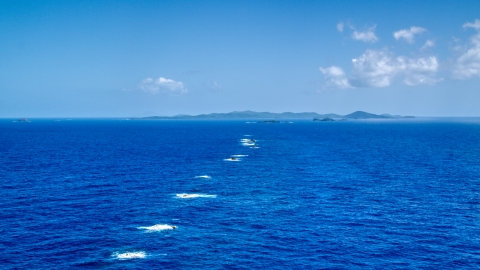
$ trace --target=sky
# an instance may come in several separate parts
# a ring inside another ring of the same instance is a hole
[[[347,114],[359,110],[370,112],[431,117],[440,116],[480,116],[480,1],[213,1],[11,1],[0,1],[0,117],[130,117],[137,116],[217,113],[248,110],[278,112],[309,112]]]

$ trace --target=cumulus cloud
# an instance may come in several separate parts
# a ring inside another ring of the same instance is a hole
[[[340,32],[343,32],[344,28],[344,24],[345,23],[342,22],[338,23],[336,27],[338,28],[336,29]]]
[[[353,77],[351,81],[352,85],[359,87],[385,87],[390,85],[393,78],[399,71],[397,64],[388,53],[387,51],[368,50],[358,58],[352,59],[353,69]]]
[[[409,86],[418,85],[432,85],[443,80],[438,74],[440,70],[440,63],[436,56],[413,57],[397,56],[385,49],[383,50],[366,50],[363,54],[356,58],[352,59],[352,66],[350,74],[338,66],[324,67],[318,68],[324,77],[327,86],[338,88],[379,87],[387,87],[391,85],[396,81],[400,81],[404,84]],[[459,39],[454,38],[456,46],[452,48],[456,55],[454,59],[448,62],[449,70],[454,78],[462,80],[475,77],[480,77],[480,20],[476,19],[472,22],[467,22],[463,24],[463,28],[473,32],[467,43],[461,43]],[[358,31],[352,25],[339,22],[337,26],[338,31],[351,30],[351,37],[356,40],[375,43],[378,39],[375,34],[375,26],[365,31]],[[396,40],[403,40],[408,43],[414,43],[417,35],[427,31],[424,27],[413,26],[408,29],[404,29],[394,32],[393,35]],[[435,40],[428,39],[419,50],[423,50],[436,46]]]
[[[155,94],[159,93],[174,94],[184,94],[188,92],[184,86],[182,82],[172,80],[161,77],[157,79],[147,78],[141,81],[141,82],[138,86],[138,88],[147,93]]]
[[[435,42],[431,40],[427,40],[423,46],[422,45],[421,50],[424,50],[428,48],[433,47],[435,46]]]
[[[473,28],[477,30],[478,31],[480,31],[480,20],[478,19],[477,19],[472,23],[468,22],[463,25],[464,28]]]
[[[377,41],[378,41],[378,39],[374,32],[376,27],[375,25],[374,27],[370,28],[366,31],[362,32],[358,31],[355,30],[352,34],[352,38],[355,40],[357,40],[365,42],[369,42],[373,43]]]
[[[470,44],[462,53],[457,59],[453,70],[453,74],[455,78],[460,79],[465,79],[469,78],[473,76],[480,76],[480,20],[476,19],[473,23],[468,22],[463,25],[464,28],[473,28],[478,32],[470,38]]]
[[[346,77],[345,73],[340,67],[332,66],[333,67],[326,68],[322,68],[320,67],[319,69],[323,74],[327,81],[327,85],[331,86],[335,86],[342,89],[351,87]]]
[[[403,82],[410,86],[422,84],[434,84],[442,79],[435,79],[435,75],[438,71],[439,65],[435,56],[412,59],[404,57],[397,57],[385,50],[367,50],[364,54],[359,57],[352,60],[352,76],[348,80],[342,69],[337,67],[332,67],[324,69],[320,67],[320,70],[324,75],[328,85],[336,86],[340,88],[355,87],[386,87],[391,85],[396,77],[404,77]]]
[[[393,33],[393,37],[394,36],[396,40],[403,39],[408,43],[413,43],[414,41],[414,36],[421,33],[426,31],[426,29],[419,27],[413,26],[409,28],[411,29],[404,29]]]
[[[415,59],[409,59],[402,57],[397,58],[398,63],[400,68],[405,74],[404,83],[411,86],[422,84],[426,84],[431,85],[443,80],[444,79],[438,79],[434,77],[435,73],[438,72],[439,66],[438,60],[433,56],[428,57],[424,57]]]

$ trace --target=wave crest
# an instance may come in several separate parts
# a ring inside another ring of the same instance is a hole
[[[207,175],[201,175],[199,176],[195,176],[195,178],[198,178],[211,179],[211,176]]]
[[[157,225],[149,226],[145,226],[137,227],[137,229],[142,229],[148,231],[155,231],[172,230],[177,229],[177,226],[174,226],[166,224],[155,224]]]
[[[200,194],[192,194],[182,193],[180,194],[176,194],[177,197],[180,198],[186,199],[191,198],[197,198],[201,197],[206,198],[216,198],[216,195]]]
[[[116,252],[111,255],[117,259],[121,260],[136,259],[141,259],[146,257],[146,253],[143,251],[138,251],[134,252],[130,252],[120,253]]]
[[[236,158],[235,159],[231,158],[226,158],[228,159],[224,159],[224,161],[238,162],[241,161],[240,159]]]

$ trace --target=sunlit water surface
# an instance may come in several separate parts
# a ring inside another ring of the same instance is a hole
[[[243,121],[203,121],[33,120],[29,124],[0,119],[0,249],[0,269],[69,269],[73,268],[110,269],[270,269],[379,268],[468,269],[480,266],[480,118],[464,119],[428,119],[328,122],[297,121],[290,124],[248,124]],[[255,148],[244,139],[255,139]]]

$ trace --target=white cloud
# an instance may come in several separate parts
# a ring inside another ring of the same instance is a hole
[[[404,29],[393,33],[394,38],[397,40],[404,38],[407,43],[413,43],[414,41],[414,36],[421,33],[426,31],[426,29],[419,27],[413,26],[409,28],[411,29]]]
[[[184,94],[188,92],[186,88],[184,87],[182,82],[179,82],[161,77],[157,79],[147,78],[143,80],[137,87],[147,93],[155,94],[159,93],[176,94]]]
[[[355,40],[363,41],[365,42],[369,42],[373,43],[377,41],[378,39],[375,34],[374,32],[376,26],[375,26],[363,32],[358,31],[354,31],[352,34],[352,38]]]
[[[424,50],[428,48],[433,47],[435,46],[435,42],[431,40],[427,40],[423,46],[422,45],[421,50]]]
[[[422,84],[434,84],[442,79],[435,79],[435,75],[438,71],[439,65],[435,56],[412,59],[404,57],[395,57],[386,50],[376,51],[378,50],[367,50],[364,54],[357,58],[352,60],[353,67],[351,79],[347,79],[345,74],[341,68],[337,67],[331,67],[326,69],[320,68],[320,70],[324,75],[327,80],[327,85],[332,85],[340,88],[355,87],[386,87],[391,85],[396,77],[404,77],[403,82],[410,86]]]
[[[469,78],[473,76],[480,76],[480,46],[476,46],[471,48],[463,54],[458,58],[453,72],[455,77],[459,79],[465,79]]]
[[[214,80],[212,80],[211,85],[210,84],[211,88],[217,89],[221,89],[221,85],[220,85]]]
[[[220,91],[222,90],[222,86],[217,82],[214,80],[212,80],[208,85],[208,87],[211,91],[215,92]]]
[[[344,27],[344,23],[343,22],[339,22],[337,25],[337,29],[339,32],[343,32]]]
[[[439,64],[435,56],[431,56],[429,57],[425,57],[414,59],[409,59],[402,57],[397,58],[398,63],[405,74],[404,83],[411,86],[422,84],[432,85],[444,79],[438,79],[434,77],[435,73],[438,72]]]
[[[351,81],[351,85],[358,87],[385,87],[390,85],[393,78],[399,70],[397,64],[388,53],[389,52],[383,51],[368,50],[358,58],[352,59],[353,69],[353,78]]]
[[[478,31],[480,31],[480,20],[478,19],[477,19],[472,23],[466,23],[462,26],[465,28],[473,28],[477,30]]]
[[[344,72],[340,67],[332,66],[333,67],[326,68],[322,68],[320,67],[319,69],[327,80],[327,85],[331,86],[329,85],[335,86],[342,89],[351,87],[348,81]]]
[[[478,32],[472,36],[470,40],[470,46],[466,48],[463,52],[457,59],[453,70],[453,74],[455,78],[460,79],[465,79],[469,78],[473,76],[480,76],[480,20],[476,19],[473,23],[466,23],[462,26],[465,28],[473,28]]]

